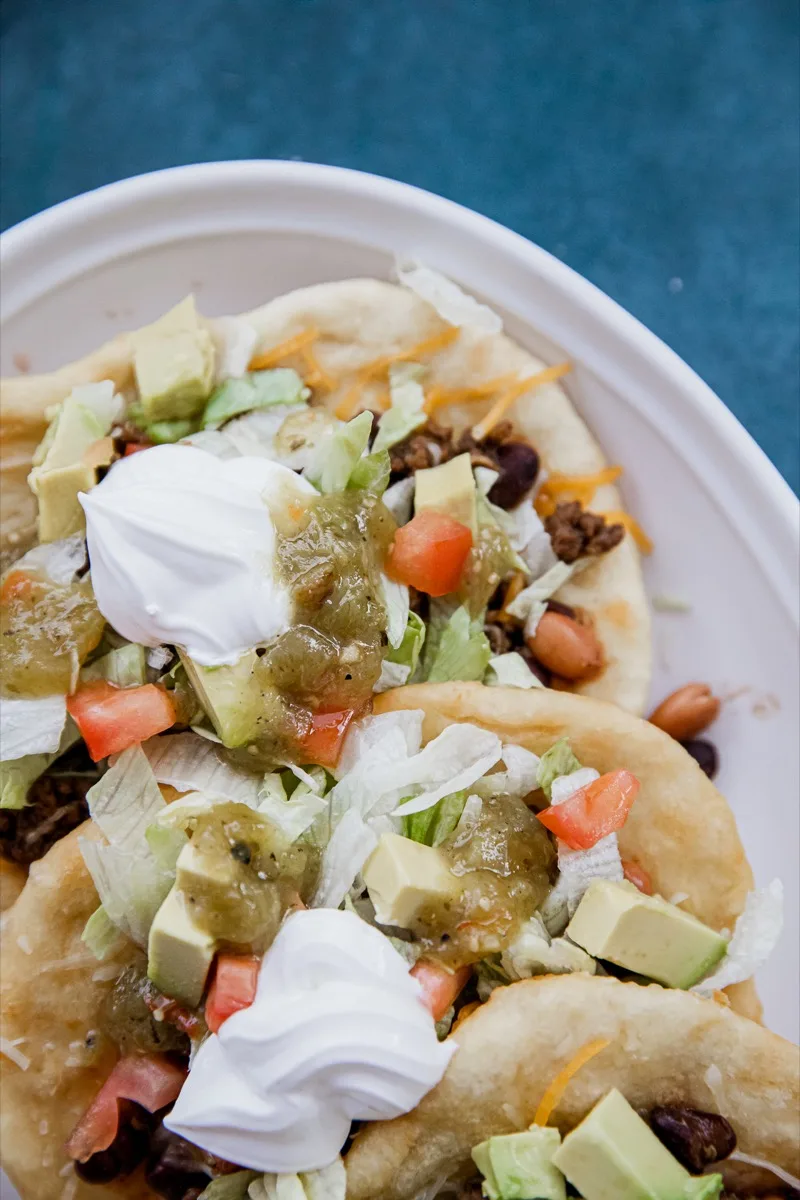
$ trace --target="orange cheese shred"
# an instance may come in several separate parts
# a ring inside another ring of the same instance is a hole
[[[545,384],[561,378],[571,370],[571,364],[565,362],[545,369],[538,373],[518,381],[500,396],[484,417],[472,428],[472,435],[477,442],[486,437],[491,430],[506,414],[512,405],[520,396]]]
[[[311,327],[268,350],[254,356],[249,363],[248,370],[253,371],[269,368],[312,345],[320,337],[319,332],[316,328]]]
[[[441,333],[420,342],[406,350],[382,356],[365,365],[359,369],[354,383],[336,407],[335,414],[340,420],[348,420],[354,413],[366,383],[379,377],[394,363],[417,360],[433,354],[449,345],[457,339],[460,333],[460,327],[450,326]]]
[[[636,520],[628,513],[620,510],[601,513],[608,524],[618,523],[623,525],[634,540],[641,553],[645,555],[651,554],[654,548],[654,544]]]
[[[534,1115],[534,1125],[546,1126],[552,1114],[560,1102],[573,1076],[594,1057],[611,1043],[606,1039],[596,1039],[584,1045],[571,1061],[564,1067],[552,1081],[545,1091]]]
[[[462,388],[447,389],[438,386],[431,389],[426,398],[425,411],[430,415],[440,407],[485,399],[511,386],[517,379],[516,374],[512,373],[486,381],[482,383]]]
[[[323,388],[328,391],[333,391],[336,386],[336,380],[325,371],[313,353],[311,345],[301,347],[300,354],[305,364],[307,371],[304,377],[304,381],[310,388]]]
[[[590,475],[580,476],[571,476],[554,474],[544,481],[534,501],[535,508],[540,517],[546,517],[553,513],[561,499],[578,500],[584,508],[589,505],[598,487],[615,482],[622,473],[622,466],[612,466]]]

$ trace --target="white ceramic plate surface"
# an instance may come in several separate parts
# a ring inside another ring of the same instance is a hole
[[[798,789],[798,511],[796,499],[768,460],[717,397],[674,353],[602,293],[543,250],[485,218],[413,187],[344,169],[286,162],[247,162],[191,166],[134,178],[74,199],[24,222],[2,236],[2,374],[12,374],[26,359],[33,371],[47,370],[80,356],[116,332],[152,320],[192,289],[207,315],[240,312],[300,285],[364,274],[388,278],[394,255],[416,258],[448,274],[502,312],[509,333],[550,362],[569,357],[576,366],[565,386],[613,461],[624,465],[624,500],[656,543],[645,570],[650,594],[676,596],[692,605],[689,613],[655,613],[654,702],[687,680],[708,681],[727,701],[713,733],[723,763],[718,783],[734,808],[759,885],[781,876],[786,890],[786,927],[778,950],[759,977],[768,1023],[791,1038],[798,1034]]]

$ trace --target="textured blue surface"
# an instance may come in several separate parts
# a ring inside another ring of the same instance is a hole
[[[674,347],[723,397],[793,485],[798,487],[798,130],[800,63],[796,0],[362,0],[2,0],[2,221],[4,227],[69,196],[130,174],[197,160],[263,157],[299,158],[356,167],[412,182],[484,212],[549,249],[608,292]]]

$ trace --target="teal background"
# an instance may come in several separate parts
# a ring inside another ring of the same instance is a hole
[[[132,174],[192,161],[258,157],[299,158],[354,167],[412,182],[483,212],[541,244],[614,297],[671,345],[709,382],[757,439],[796,490],[798,482],[799,139],[800,7],[790,0],[342,0],[2,0],[2,71],[0,75],[3,228],[76,193]]]

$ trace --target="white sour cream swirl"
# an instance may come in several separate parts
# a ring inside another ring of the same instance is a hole
[[[454,1042],[438,1043],[431,1015],[420,999],[420,988],[387,938],[352,913],[323,909],[298,912],[288,917],[262,964],[254,1005],[230,1018],[202,1046],[165,1126],[205,1149],[239,1165],[266,1172],[288,1173],[324,1168],[336,1158],[347,1136],[352,1119],[390,1119],[411,1110],[441,1078],[455,1049]]]
[[[276,529],[270,512],[316,494],[311,486],[292,471],[267,459],[243,457],[223,461],[197,447],[165,444],[121,459],[98,486],[79,497],[85,512],[93,588],[101,613],[122,636],[146,646],[177,644],[204,667],[234,662],[248,649],[271,640],[289,627],[293,615],[290,592],[276,577],[275,555]]]

